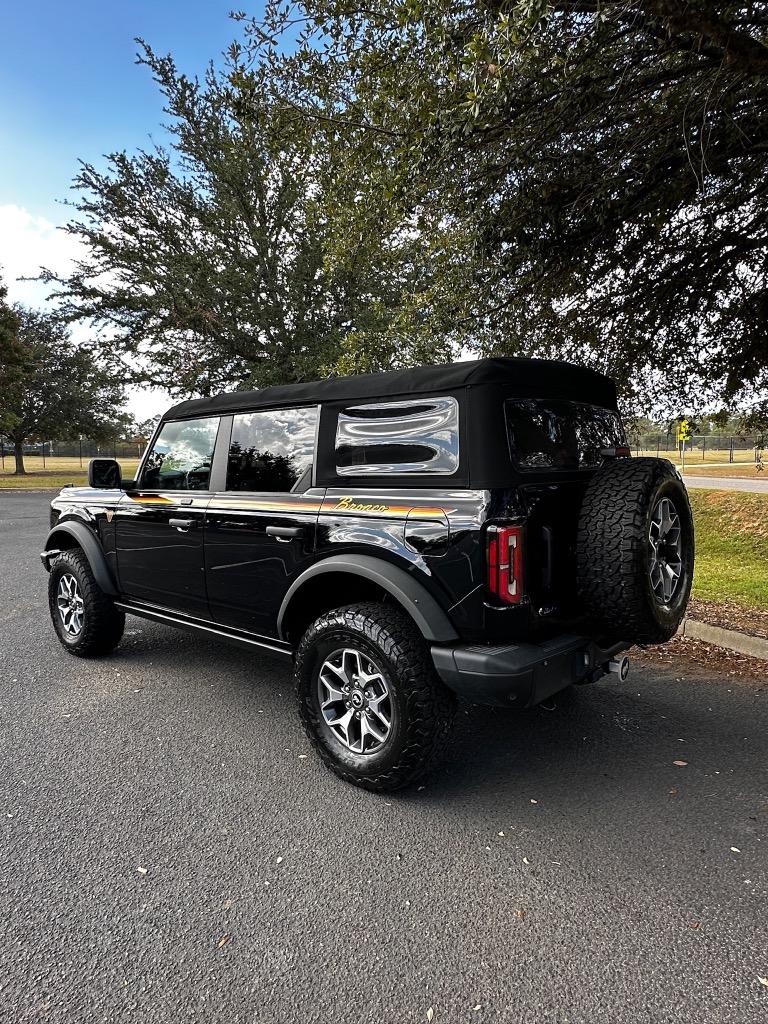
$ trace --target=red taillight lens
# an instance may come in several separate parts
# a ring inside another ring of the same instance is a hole
[[[522,552],[523,531],[521,527],[490,526],[487,533],[487,551],[488,585],[491,593],[506,603],[519,603],[523,595]]]

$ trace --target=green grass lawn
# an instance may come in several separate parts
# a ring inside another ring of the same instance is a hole
[[[728,601],[750,608],[768,609],[768,494],[757,494],[693,489],[689,492],[693,509],[696,535],[696,564],[692,594],[699,598],[712,601]]]
[[[14,459],[6,455],[4,468],[0,470],[0,490],[7,489],[43,489],[58,490],[66,484],[86,485],[88,459],[84,458],[82,468],[78,458],[55,457],[46,459],[46,465],[43,469],[41,458],[34,456],[25,458],[26,475],[20,476],[14,475]],[[124,478],[131,478],[138,465],[138,459],[129,459],[119,458]]]

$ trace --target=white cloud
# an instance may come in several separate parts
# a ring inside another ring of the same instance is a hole
[[[17,278],[37,276],[42,266],[61,274],[66,274],[71,270],[75,260],[81,257],[84,248],[81,242],[44,217],[36,216],[27,210],[14,204],[0,204],[0,272],[8,288],[9,300],[40,308],[48,305],[47,298],[51,290],[50,286],[39,282],[21,281]]]
[[[44,266],[62,276],[72,270],[75,261],[83,256],[84,248],[83,243],[46,218],[35,215],[28,210],[13,204],[0,204],[0,274],[8,288],[9,302],[18,302],[36,308],[50,307],[51,286],[41,282],[17,280],[23,277],[35,277]],[[164,390],[148,388],[129,388],[127,408],[140,420],[161,412],[173,402]],[[86,338],[89,334],[88,323],[79,323],[72,326],[72,335],[75,340]]]

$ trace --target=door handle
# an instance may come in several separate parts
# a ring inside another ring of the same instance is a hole
[[[170,518],[168,521],[169,526],[178,529],[182,531],[186,531],[195,525],[195,520],[183,518]]]
[[[303,527],[288,527],[270,525],[266,527],[266,534],[281,540],[286,540],[300,537],[304,532]]]

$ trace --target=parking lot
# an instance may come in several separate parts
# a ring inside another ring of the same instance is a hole
[[[2,822],[0,1016],[7,1021],[128,1022],[412,1022],[688,1022],[749,1024],[768,1013],[768,862],[768,680],[729,679],[634,663],[628,683],[602,682],[528,713],[462,707],[444,767],[420,788],[384,798],[343,785],[314,759],[298,725],[287,665],[132,618],[124,641],[111,658],[83,662],[62,652],[48,621],[45,574],[39,563],[50,494],[0,494],[0,608],[2,616],[0,711]]]

